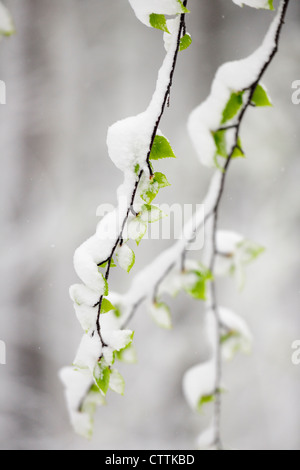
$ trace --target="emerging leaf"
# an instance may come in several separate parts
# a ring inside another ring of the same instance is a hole
[[[266,90],[263,86],[259,84],[256,89],[253,95],[252,99],[252,103],[259,107],[272,107],[272,104],[269,98]]]
[[[215,142],[217,150],[216,154],[222,157],[227,158],[228,158],[227,149],[226,135],[226,131],[224,130],[219,130],[221,131],[214,132],[213,135]]]
[[[245,158],[245,155],[242,149],[242,145],[240,137],[238,140],[238,144],[235,148],[232,154],[232,158],[234,159],[237,158]]]
[[[0,36],[10,36],[15,33],[15,29],[13,23],[12,18],[7,8],[0,1]]]
[[[122,350],[115,353],[116,359],[121,362],[128,364],[136,364],[137,362],[137,354],[135,349],[133,345],[131,344],[130,344]]]
[[[244,92],[239,92],[237,93],[233,92],[223,112],[223,115],[222,124],[224,124],[227,122],[232,120],[237,114],[241,108],[243,104],[243,96]]]
[[[122,269],[129,273],[134,265],[135,263],[135,254],[131,248],[128,245],[124,244],[120,247],[119,248],[116,256],[119,264]]]
[[[185,287],[186,292],[190,295],[197,300],[201,300],[205,301],[207,298],[207,282],[213,279],[213,277],[210,271],[205,268],[204,267],[203,271],[198,270],[196,271],[191,271],[187,273],[188,281]]]
[[[162,303],[154,303],[151,307],[150,312],[151,316],[158,326],[165,329],[171,329],[172,327],[171,313],[169,308],[166,304]]]
[[[147,204],[151,204],[155,198],[158,194],[160,189],[164,188],[170,185],[166,177],[163,173],[156,172],[153,177],[149,184],[148,188],[144,192],[141,197]]]
[[[191,46],[192,42],[192,38],[190,34],[186,33],[181,39],[180,44],[180,51],[186,50],[187,49]]]
[[[107,394],[109,387],[111,371],[109,367],[106,366],[106,364],[101,364],[101,363],[97,365],[95,370],[94,377],[97,387],[101,390],[105,397],[106,393]]]
[[[150,16],[150,24],[153,28],[158,29],[170,34],[169,29],[168,31],[167,23],[165,15],[152,13]]]
[[[141,241],[144,237],[146,235],[147,229],[147,224],[140,218],[142,217],[136,217],[135,219],[131,221],[128,225],[128,237],[132,240],[136,241],[137,245],[139,245]]]
[[[102,301],[101,308],[101,314],[105,314],[110,312],[114,310],[115,310],[115,308],[111,303],[109,300],[104,298]]]
[[[177,0],[181,7],[182,14],[183,13],[190,13],[190,10],[189,10],[183,5],[182,0]]]
[[[198,407],[197,408],[199,412],[202,412],[204,406],[215,401],[215,395],[214,394],[210,395],[204,396],[199,399]]]
[[[144,204],[142,208],[141,220],[144,222],[149,223],[153,223],[159,221],[162,217],[163,219],[164,215],[162,211],[156,206],[152,205]]]
[[[173,151],[169,142],[165,137],[158,135],[155,138],[152,148],[150,156],[151,161],[152,160],[156,160],[168,158],[176,158],[176,157]]]
[[[120,373],[116,370],[112,370],[110,377],[109,388],[116,393],[121,394],[119,395],[124,395],[125,389],[125,383],[124,379]]]

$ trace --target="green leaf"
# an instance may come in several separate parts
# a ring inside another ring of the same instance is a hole
[[[209,270],[205,269],[202,271],[190,271],[186,274],[192,274],[196,275],[196,282],[191,286],[186,286],[185,289],[187,293],[197,300],[203,300],[203,301],[207,300],[207,282],[213,279],[212,273]]]
[[[141,215],[129,222],[128,229],[128,237],[132,240],[136,241],[138,247],[140,243],[142,239],[143,239],[147,232],[147,224],[141,219]]]
[[[183,13],[190,13],[190,10],[189,10],[183,5],[182,0],[177,0],[181,7],[182,14]]]
[[[199,400],[197,408],[199,412],[201,412],[204,406],[215,401],[215,395],[213,394],[211,395],[209,395],[201,397]]]
[[[142,207],[141,220],[144,222],[149,223],[153,223],[158,221],[165,216],[164,215],[164,214],[157,206],[145,204]]]
[[[115,310],[115,308],[111,303],[109,300],[104,298],[102,301],[101,308],[101,314],[105,314],[110,312],[114,310]]]
[[[134,332],[133,332],[130,338],[130,340],[128,344],[123,349],[119,351],[115,351],[115,356],[118,361],[130,364],[138,362],[137,361],[136,352],[132,344],[134,337]]]
[[[104,291],[103,295],[106,296],[108,296],[109,292],[109,287],[108,282],[104,276],[102,275],[104,282]]]
[[[98,268],[104,269],[105,268],[108,266],[108,261],[107,261],[103,263],[99,265],[98,264]],[[114,259],[112,259],[110,267],[112,268],[117,266],[116,265],[114,261]]]
[[[238,139],[238,143],[233,152],[232,157],[233,158],[245,158],[245,155],[242,149],[242,144],[240,138]]]
[[[151,307],[150,312],[151,316],[157,325],[161,327],[162,328],[170,330],[172,328],[172,324],[171,313],[169,307],[164,303],[154,303]]]
[[[150,24],[153,28],[158,29],[170,34],[169,29],[168,31],[167,23],[165,15],[152,13],[150,16]]]
[[[155,198],[158,194],[160,189],[170,186],[170,185],[166,177],[163,173],[156,172],[151,180],[147,189],[141,196],[141,197],[147,204],[151,204]]]
[[[269,98],[266,90],[263,86],[259,84],[256,89],[253,95],[252,99],[252,103],[256,105],[258,107],[272,107],[272,104]]]
[[[187,33],[181,38],[180,43],[180,51],[186,50],[187,49],[191,46],[192,42],[192,38],[190,34]]]
[[[120,318],[121,316],[121,312],[120,308],[117,307],[116,309],[115,307],[114,314],[116,318]]]
[[[228,333],[223,335],[224,336],[221,336],[220,340],[220,344],[224,344],[228,341],[233,338],[241,336],[236,332],[235,331],[231,331],[229,332]]]
[[[254,242],[247,240],[243,240],[238,246],[238,250],[240,254],[240,261],[244,264],[248,264],[254,261],[265,252],[265,248],[258,244]]]
[[[135,349],[133,345],[131,344],[130,343],[127,347],[122,350],[118,352],[116,352],[116,359],[121,362],[123,362],[127,364],[136,364],[137,362],[137,354]]]
[[[138,163],[135,167],[134,171],[136,175],[139,175],[140,171],[140,166]]]
[[[234,93],[236,92],[232,93],[230,98],[223,112],[222,124],[224,124],[229,121],[233,119],[237,114],[241,108],[243,104],[243,96],[244,92],[242,92]]]
[[[121,394],[119,395],[124,395],[125,389],[125,381],[121,374],[116,370],[112,370],[110,377],[109,388],[116,393]]]
[[[154,174],[154,178],[153,181],[158,183],[159,184],[159,188],[161,189],[172,185],[169,183],[167,178],[163,173],[157,172]]]
[[[0,5],[0,16],[1,20],[0,31],[0,36],[4,36],[8,37],[12,35],[16,32],[15,29],[11,15],[8,9],[1,2]]]
[[[133,267],[135,263],[135,254],[131,248],[126,244],[123,244],[119,249],[116,256],[119,264],[122,269],[129,273]]]
[[[151,152],[150,157],[151,160],[156,160],[168,158],[176,158],[176,157],[173,151],[169,142],[165,137],[158,135],[157,135],[154,140],[154,141]]]
[[[109,367],[99,364],[97,369],[96,367],[96,372],[94,375],[95,380],[98,387],[103,393],[105,395],[106,395],[109,388],[110,379],[111,371]]]
[[[275,0],[268,0],[268,3],[269,9],[274,11],[275,10],[273,2]]]
[[[226,135],[226,131],[225,130],[221,130],[213,133],[213,138],[214,138],[217,150],[216,154],[222,156],[220,157],[228,158],[227,149]]]

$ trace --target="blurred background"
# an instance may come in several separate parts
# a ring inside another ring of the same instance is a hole
[[[144,111],[153,93],[157,73],[164,56],[161,33],[147,28],[137,21],[127,0],[6,0],[16,25],[17,34],[0,44],[0,78],[7,83],[7,106],[0,106],[1,211],[0,257],[1,294],[0,339],[7,343],[7,366],[0,366],[0,446],[2,450],[25,449],[194,449],[196,436],[206,425],[208,417],[191,413],[184,399],[181,384],[184,372],[205,357],[206,345],[201,333],[203,312],[199,303],[187,302],[184,294],[173,303],[174,328],[172,332],[159,331],[142,308],[133,322],[139,359],[138,365],[120,368],[128,384],[125,397],[109,395],[108,405],[97,413],[94,439],[90,443],[76,437],[70,427],[58,370],[73,361],[82,334],[67,293],[69,286],[77,281],[72,262],[74,250],[93,233],[97,222],[96,209],[100,203],[116,203],[116,189],[123,177],[108,159],[106,144],[107,127],[117,120]],[[227,392],[224,397],[223,434],[226,446],[237,449],[300,450],[300,366],[291,365],[292,342],[300,338],[299,298],[300,290],[299,214],[300,144],[299,124],[300,107],[291,104],[292,82],[300,78],[300,38],[299,34],[300,2],[292,0],[282,38],[280,52],[264,80],[276,106],[272,109],[250,110],[243,131],[243,143],[248,160],[236,162],[232,167],[223,204],[222,228],[237,231],[267,247],[266,254],[249,269],[246,288],[240,294],[231,280],[219,283],[221,303],[247,318],[255,338],[253,354],[247,358],[239,356],[224,369]],[[160,194],[160,202],[198,204],[206,192],[211,172],[200,165],[187,135],[186,122],[190,111],[207,97],[216,70],[223,62],[248,56],[260,43],[274,14],[235,6],[231,0],[189,0],[188,29],[193,37],[193,47],[180,55],[170,106],[160,126],[172,143],[178,158],[156,166],[166,172],[172,186]],[[144,241],[137,252],[136,272],[171,242]],[[130,277],[116,270],[112,279],[112,288],[124,292],[130,284]]]

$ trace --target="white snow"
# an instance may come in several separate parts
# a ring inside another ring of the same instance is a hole
[[[166,305],[162,304],[154,304],[152,303],[149,308],[149,312],[152,318],[159,327],[166,329],[171,329],[172,327],[172,322],[170,310]]]
[[[132,331],[128,330],[111,331],[107,330],[104,328],[102,332],[103,338],[106,343],[111,347],[113,351],[119,351],[125,348],[131,341],[132,335]]]
[[[259,9],[270,9],[270,5],[269,0],[233,0],[234,3],[242,7],[245,5]]]
[[[154,13],[156,14],[173,15],[177,14],[182,13],[182,6],[178,0],[128,0],[134,10],[137,17],[141,22],[150,27],[150,15]]]
[[[82,328],[86,333],[92,332],[96,329],[95,328],[98,312],[98,308],[88,307],[90,306],[84,305],[79,305],[76,303],[74,303],[74,307],[77,318]]]
[[[12,18],[8,10],[3,4],[4,3],[0,2],[0,35],[9,35],[13,34],[15,30],[14,27],[13,23]]]
[[[76,304],[81,305],[94,306],[99,300],[99,294],[96,292],[81,284],[77,284],[70,287],[70,296],[74,303],[78,303]]]
[[[80,369],[89,369],[93,377],[96,364],[97,364],[102,352],[102,346],[98,335],[91,337],[88,335],[84,335],[78,350],[76,357],[74,361],[74,366]]]
[[[117,260],[121,268],[127,272],[130,270],[133,265],[135,261],[135,255],[134,253],[127,244],[123,244],[122,246],[118,248],[116,255]]]
[[[80,372],[74,370],[74,368],[69,367],[61,370],[60,373],[60,378],[65,387],[65,394],[71,423],[77,433],[84,437],[90,437],[92,430],[92,423],[89,414],[80,412],[79,410],[82,404],[83,397],[85,397],[92,384],[91,379],[88,375],[84,375]]]
[[[200,434],[197,440],[197,447],[199,450],[214,451],[216,450],[215,441],[215,432],[214,427],[212,422],[211,424],[204,432]]]
[[[119,395],[124,395],[125,389],[125,383],[124,379],[119,372],[115,369],[113,369],[111,373],[110,379],[109,388],[116,393],[121,394]]]
[[[198,409],[199,402],[202,397],[210,396],[215,393],[216,381],[216,362],[214,358],[209,361],[202,364],[196,366],[187,371],[184,376],[183,383],[183,389],[185,397],[190,407],[194,410]]]
[[[234,357],[235,352],[239,350],[245,354],[249,354],[251,352],[251,348],[253,340],[253,337],[247,324],[245,320],[228,309],[223,307],[219,308],[219,312],[220,320],[222,324],[226,329],[234,334],[234,336],[226,341],[222,346],[222,353],[225,360],[230,360]]]

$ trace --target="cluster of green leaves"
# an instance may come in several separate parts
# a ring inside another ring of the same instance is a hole
[[[150,24],[153,28],[161,30],[169,34],[170,34],[167,24],[166,16],[164,14],[160,14],[152,13],[150,16],[149,20]],[[183,4],[181,0],[177,0],[180,5],[181,13],[180,11],[181,14],[190,13],[190,12]]]
[[[122,349],[113,353],[111,365],[107,363],[103,356],[96,366],[94,373],[94,382],[80,406],[79,412],[87,415],[90,424],[88,433],[84,436],[91,439],[93,432],[94,417],[97,406],[103,406],[106,402],[106,396],[109,390],[123,396],[125,392],[125,381],[123,377],[114,366],[116,361],[123,362],[129,364],[133,364],[137,362],[136,352],[132,343],[133,342],[134,332],[132,334],[127,345]]]
[[[170,184],[166,176],[160,172],[154,172],[148,182],[144,185],[141,193],[141,197],[143,204],[140,211],[136,216],[134,220],[130,222],[129,231],[129,238],[135,240],[138,246],[144,237],[147,231],[148,223],[154,223],[160,220],[164,215],[158,207],[152,204],[154,200],[158,195],[160,190],[170,186]],[[163,136],[157,134],[154,140],[149,159],[152,170],[153,170],[153,162],[169,158],[173,159],[176,158],[169,141]],[[140,168],[138,164],[135,169],[137,177],[140,173]]]
[[[185,285],[185,291],[192,297],[197,300],[207,301],[207,283],[213,280],[213,276],[211,272],[205,267],[199,264],[199,269],[188,271],[188,275],[194,275],[195,281],[189,285]]]
[[[160,14],[152,13],[149,18],[149,22],[152,27],[159,30],[163,31],[164,33],[171,34],[169,30],[166,17],[164,14]],[[187,33],[181,38],[180,43],[180,51],[187,50],[185,49],[189,48],[192,43],[192,39],[190,34]],[[180,15],[181,14],[191,13],[190,12],[183,4],[181,0],[177,0],[180,5],[181,9]]]
[[[218,156],[227,159],[228,157],[227,133],[230,127],[230,123],[235,121],[244,105],[244,98],[246,91],[239,91],[235,92],[232,92],[230,97],[223,111],[219,130],[212,132],[216,148],[215,161],[218,168]],[[270,98],[268,96],[266,89],[260,84],[258,84],[252,95],[251,104],[255,107],[267,107],[272,106]],[[241,139],[239,138],[236,146],[233,150],[232,157],[233,159],[246,157],[243,151]],[[226,125],[229,125],[227,130]]]
[[[127,345],[122,349],[118,351],[114,351],[113,353],[111,365],[107,363],[104,357],[101,358],[96,367],[94,373],[95,385],[91,386],[94,393],[97,391],[99,393],[104,397],[106,396],[109,389],[121,395],[124,395],[125,389],[125,383],[124,379],[118,371],[112,367],[115,363],[117,361],[128,363],[136,363],[136,355],[135,350],[132,344],[133,343],[134,333],[132,333]]]

